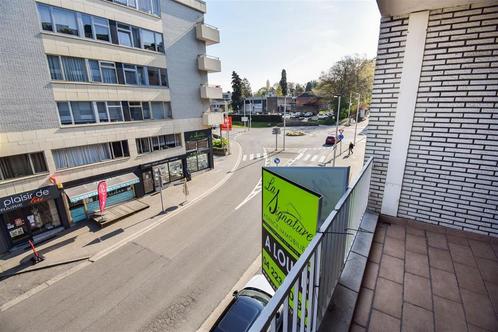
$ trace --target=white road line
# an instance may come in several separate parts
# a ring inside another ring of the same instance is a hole
[[[242,161],[246,161],[247,157],[248,156],[244,154],[242,160]]]
[[[258,154],[257,152],[256,157],[258,160],[261,156],[261,154],[259,153]]]
[[[263,155],[263,158],[266,159],[267,159],[268,156],[266,150]]]
[[[261,178],[250,194],[234,209],[237,210],[252,199],[254,197],[261,192],[262,187],[262,183]]]
[[[249,159],[249,160],[253,160],[254,156],[254,154],[250,154]]]
[[[326,157],[325,156],[321,156],[319,160],[320,163],[323,163],[325,161]]]
[[[311,160],[312,162],[316,161],[316,160],[318,157],[318,155],[314,155]]]
[[[297,160],[298,160],[302,158],[304,154],[302,153],[301,153],[294,159]]]
[[[310,159],[311,155],[309,154],[308,154],[304,157],[303,161],[306,161]]]

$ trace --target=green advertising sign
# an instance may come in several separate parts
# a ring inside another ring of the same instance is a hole
[[[263,169],[262,176],[262,236],[262,243],[263,273],[274,288],[278,288],[283,280],[315,235],[317,231],[321,195],[294,183],[286,178],[282,177],[267,169]]]

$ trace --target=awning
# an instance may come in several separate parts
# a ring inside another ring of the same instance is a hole
[[[97,189],[99,181],[94,182],[70,188],[64,190],[65,194],[69,197],[70,202],[74,203],[86,198],[98,195]],[[107,183],[107,192],[111,191],[134,184],[135,184],[140,182],[139,178],[133,173],[130,173],[106,179],[105,180]]]

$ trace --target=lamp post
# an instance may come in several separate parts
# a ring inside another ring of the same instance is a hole
[[[351,120],[350,116],[351,110],[351,106],[352,92],[350,92],[349,104],[348,113],[348,126],[352,125],[351,124],[350,122]]]
[[[360,94],[358,93],[356,93],[358,98],[357,110],[356,115],[355,125],[354,138],[354,143],[352,144],[356,145],[357,126],[358,122],[359,113],[360,101]]]
[[[284,105],[283,128],[283,151],[285,151],[286,133],[286,99],[287,95],[285,96],[284,97]]]
[[[246,101],[244,97],[244,102],[243,109],[244,119],[246,119]],[[247,123],[247,121],[244,121],[244,127],[246,127]]]
[[[336,125],[335,142],[334,146],[333,163],[333,167],[335,167],[336,157],[336,152],[338,136],[338,132],[339,122],[340,112],[341,96],[334,96],[334,98],[338,98],[338,105],[336,119]]]

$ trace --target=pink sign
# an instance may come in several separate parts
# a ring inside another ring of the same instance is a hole
[[[106,181],[100,181],[98,184],[98,192],[99,204],[100,212],[103,213],[105,209],[106,205],[107,195],[107,185]]]

